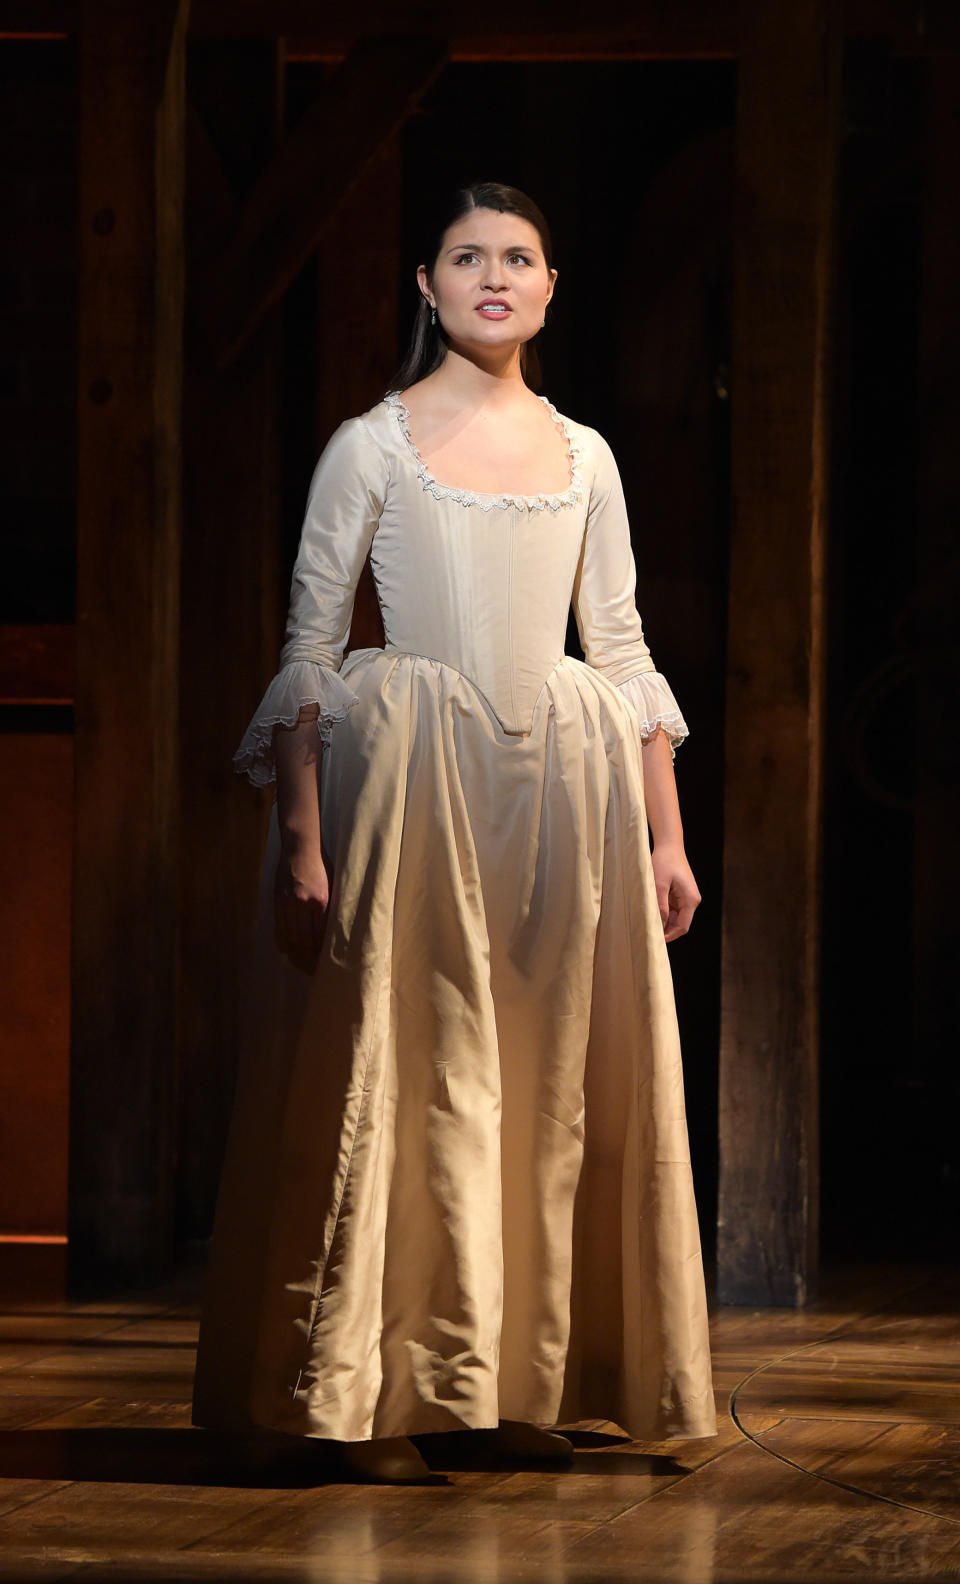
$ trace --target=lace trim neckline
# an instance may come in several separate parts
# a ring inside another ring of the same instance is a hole
[[[416,463],[418,476],[424,489],[438,499],[452,499],[465,506],[476,506],[485,511],[515,507],[529,511],[548,509],[555,512],[578,503],[583,495],[580,468],[582,449],[574,438],[565,420],[546,396],[539,396],[567,443],[571,483],[565,491],[553,494],[523,495],[509,492],[501,493],[478,492],[439,482],[428,469],[411,435],[409,411],[398,392],[390,391],[383,400],[394,409],[402,436]]]

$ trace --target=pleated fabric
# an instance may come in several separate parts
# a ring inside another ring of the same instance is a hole
[[[501,1417],[545,1424],[609,1418],[639,1439],[715,1434],[700,1238],[690,1168],[674,992],[653,879],[643,795],[640,721],[617,687],[596,669],[564,656],[545,677],[526,733],[507,732],[479,687],[450,664],[390,648],[348,654],[340,674],[358,701],[331,729],[321,768],[322,834],[333,864],[333,891],[321,959],[310,977],[293,968],[273,947],[272,880],[280,843],[274,810],[265,860],[238,1092],[220,1195],[196,1376],[195,1423],[266,1428],[346,1440],[495,1425]]]

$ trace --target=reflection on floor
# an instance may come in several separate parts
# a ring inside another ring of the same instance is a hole
[[[574,1468],[557,1472],[446,1466],[433,1485],[391,1488],[337,1483],[299,1445],[222,1438],[189,1429],[188,1409],[197,1314],[196,1281],[188,1278],[161,1292],[109,1303],[23,1306],[0,1315],[0,1580],[93,1581],[289,1581],[293,1584],[520,1584],[642,1584],[740,1584],[747,1581],[960,1580],[960,1277],[930,1269],[873,1268],[834,1273],[817,1305],[803,1311],[720,1309],[714,1316],[714,1363],[721,1431],[715,1440],[649,1446],[616,1442],[598,1426],[582,1427]]]

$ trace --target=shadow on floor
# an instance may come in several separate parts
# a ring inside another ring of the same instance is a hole
[[[204,1430],[111,1427],[0,1431],[0,1479],[11,1479],[283,1489],[357,1482],[338,1466],[335,1449],[321,1440],[258,1434],[245,1435]],[[419,1449],[433,1470],[428,1483],[442,1483],[443,1471],[516,1471],[547,1468],[550,1472],[681,1476],[687,1471],[671,1458],[623,1450],[623,1443],[586,1432],[570,1434],[578,1448],[572,1465],[546,1465],[531,1459],[504,1460],[470,1447],[458,1434],[416,1437]]]

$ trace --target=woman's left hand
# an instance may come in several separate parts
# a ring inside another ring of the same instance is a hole
[[[665,940],[669,942],[688,932],[695,910],[702,899],[683,848],[667,845],[654,846],[652,860],[659,909],[664,929]]]

